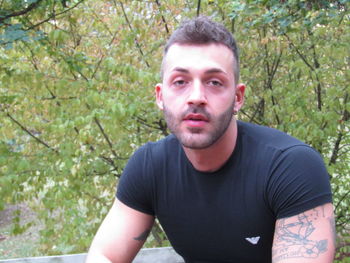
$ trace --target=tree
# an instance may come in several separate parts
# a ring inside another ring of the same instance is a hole
[[[348,235],[350,182],[349,173],[349,66],[348,54],[349,46],[349,1],[256,0],[244,1],[123,1],[51,1],[47,0],[13,1],[0,1],[0,119],[0,207],[8,203],[27,201],[37,210],[46,227],[42,232],[42,252],[48,254],[81,252],[86,251],[96,230],[112,202],[116,184],[128,158],[140,144],[160,138],[168,133],[164,120],[154,105],[153,86],[160,81],[159,72],[163,44],[168,36],[184,17],[206,14],[224,23],[233,31],[241,48],[242,80],[248,84],[247,103],[238,118],[278,128],[312,145],[323,155],[331,177],[337,216],[338,231],[342,237],[337,255],[339,259],[349,250]],[[159,228],[155,228],[147,246],[160,246],[168,243]],[[17,225],[15,232],[25,231],[25,226]]]
[[[44,32],[39,29],[40,25],[51,21],[63,15],[83,2],[84,0],[77,1],[63,0],[59,1],[51,0],[14,0],[16,1],[3,0],[0,5],[0,25],[3,31],[0,35],[0,45],[2,45],[6,48],[12,48],[12,44],[17,41],[30,42],[30,41],[42,39]],[[68,4],[73,4],[69,8]]]

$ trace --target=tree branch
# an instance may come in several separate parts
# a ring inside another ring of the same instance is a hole
[[[200,15],[201,1],[201,0],[198,0],[197,5],[197,13],[196,11],[197,17]]]
[[[36,2],[32,3],[26,8],[20,11],[14,12],[8,15],[6,15],[2,17],[0,17],[0,23],[1,23],[7,19],[13,17],[21,16],[22,15],[26,14],[34,9],[38,7],[38,5],[44,0],[37,0]]]
[[[270,65],[268,59],[270,56],[267,48],[267,44],[264,45],[265,51],[265,63],[266,71],[268,75],[267,78],[267,82],[265,82],[265,88],[269,89],[272,91],[273,90],[273,86],[272,84],[280,62],[282,55],[282,53],[284,52],[280,51],[279,55],[275,56],[271,66]],[[274,106],[278,105],[278,104],[274,96],[272,94],[274,93],[271,93],[271,97],[272,105]],[[280,119],[274,108],[274,114],[278,125],[282,124],[281,123]]]
[[[164,23],[167,34],[169,35],[170,31],[169,30],[168,25],[166,21],[164,15],[163,17],[163,13],[161,16],[163,23]],[[158,0],[155,0],[156,3],[159,8],[159,10],[161,6]]]
[[[257,113],[262,112],[261,117],[263,116],[264,105],[265,101],[263,97],[262,100],[261,98],[254,112],[253,111],[253,115],[249,117],[249,122],[253,122]]]
[[[26,42],[24,42],[24,44],[28,49],[30,51],[31,55],[30,61],[33,66],[34,67],[36,71],[40,71],[39,70],[35,56],[33,50],[32,50],[30,45]],[[23,48],[21,46],[21,48],[24,54],[24,52],[25,52]]]
[[[147,67],[150,68],[150,64],[148,62],[145,58],[145,56],[139,43],[136,37],[136,35],[134,39],[137,49],[138,48],[139,51],[141,55],[144,60]],[[122,2],[118,2],[120,5],[122,9],[123,14],[126,21],[131,32],[133,32],[134,31],[128,18],[127,14],[126,14],[124,6]],[[116,6],[116,2],[114,0],[114,2]]]
[[[169,135],[166,122],[161,118],[156,122],[159,128],[162,132],[162,133],[164,136],[168,136]]]
[[[335,164],[337,160],[338,156],[339,149],[341,141],[343,137],[343,133],[341,132],[339,132],[337,138],[337,139],[334,146],[331,157],[329,163],[329,165]]]
[[[97,118],[98,117],[94,117],[94,120],[95,122],[99,128],[103,136],[107,142],[112,153],[114,157],[117,157],[117,155],[113,148],[113,145],[110,140],[108,136],[103,128],[101,124]]]
[[[288,35],[284,33],[284,35],[287,39],[289,43],[296,51],[299,56],[308,67],[313,71],[314,71],[314,69],[312,65],[308,62],[306,58],[299,50],[290,39]]]
[[[341,148],[341,145],[340,145],[344,135],[343,132],[339,132],[337,138],[336,142],[335,142],[331,157],[329,163],[329,165],[335,164],[339,155],[339,152]],[[349,116],[345,106],[347,104],[348,98],[348,93],[346,93],[344,100],[344,108],[343,115],[341,121],[344,122],[348,121]]]
[[[317,85],[316,89],[318,109],[319,110],[321,111],[322,109],[322,87],[321,82],[318,76],[317,72],[315,72],[316,74]],[[315,70],[320,68],[320,65],[317,58],[316,51],[314,43],[312,46],[313,54],[314,66]],[[310,35],[311,35],[310,31],[309,34]]]
[[[110,158],[103,155],[98,156],[105,162],[109,165],[111,165],[113,168],[113,170],[118,170],[118,168],[115,164],[113,160],[113,159]]]
[[[56,18],[56,17],[66,13],[73,9],[80,4],[86,0],[81,0],[71,7],[59,13],[55,14],[54,14],[50,16],[46,19],[38,23],[33,25],[26,29],[27,31],[30,30],[34,29],[36,27],[46,22],[47,22],[52,19]]]
[[[344,199],[349,195],[350,195],[350,190],[344,194],[338,202],[336,206],[335,205],[335,210],[336,212],[338,208]]]
[[[91,77],[92,80],[95,76],[102,62],[104,57],[106,56],[102,55],[101,56],[98,62],[97,63],[97,64]],[[118,32],[119,32],[119,28],[118,30],[116,30],[112,37],[112,39],[110,41],[109,46],[111,46],[115,40]]]
[[[90,8],[89,7],[89,11],[90,9],[94,17],[96,17],[97,20],[105,27],[109,34],[113,36],[113,34],[109,27],[108,26],[98,15],[95,11],[94,9]]]
[[[8,117],[15,123],[24,131],[30,136],[36,140],[39,143],[43,145],[53,151],[57,154],[59,153],[58,150],[55,149],[50,146],[45,142],[36,136],[25,127],[19,122],[11,115],[8,113],[6,113],[7,117]]]
[[[109,172],[118,171],[119,167],[115,165],[115,164],[112,158],[107,157],[101,154],[98,157],[103,161],[109,165],[112,166],[112,170]],[[92,152],[96,151],[95,150],[94,146],[89,143],[84,143],[84,145],[88,146],[90,151]],[[74,127],[75,132],[78,134],[79,134],[79,131],[77,127]],[[116,174],[117,177],[119,178],[121,176],[120,174]],[[118,158],[121,159],[129,159],[127,158]]]
[[[54,99],[61,100],[70,100],[79,98],[76,96],[63,97],[52,96],[52,97],[47,98],[43,97],[45,98],[41,98],[41,100],[56,100]],[[61,106],[59,102],[57,102],[59,107],[60,106]]]
[[[316,74],[317,85],[315,89],[315,91],[317,98],[317,106],[318,110],[322,110],[322,87],[321,82],[318,75],[316,71],[320,66],[319,62],[318,61],[314,44],[312,44],[311,48],[313,51],[313,57],[314,65],[310,65],[312,64],[307,60],[306,56],[302,54],[299,50],[290,39],[287,34],[284,34],[286,37],[291,46],[294,48],[299,56],[303,61],[310,69],[310,70]],[[308,35],[310,36],[313,34],[309,31],[308,30]]]
[[[149,128],[157,130],[155,129],[157,129],[159,128],[148,123],[147,122],[146,120],[138,116],[136,116],[136,120],[143,125]]]

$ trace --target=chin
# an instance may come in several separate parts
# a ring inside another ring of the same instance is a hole
[[[190,149],[199,150],[208,148],[216,142],[212,140],[212,138],[198,134],[191,134],[186,136],[182,135],[178,136],[175,135],[183,146]],[[198,138],[193,138],[196,137]]]

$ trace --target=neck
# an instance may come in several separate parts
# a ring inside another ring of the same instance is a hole
[[[218,170],[224,165],[231,155],[236,145],[237,135],[237,122],[234,117],[226,131],[214,144],[207,148],[203,149],[192,149],[184,147],[185,154],[195,168],[200,171],[205,172],[213,172]]]

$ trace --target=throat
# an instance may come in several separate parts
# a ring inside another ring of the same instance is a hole
[[[225,159],[221,159],[219,162],[214,160],[214,157],[206,159],[207,160],[195,160],[191,161],[192,164],[195,169],[200,172],[204,172],[208,173],[215,172],[221,169],[226,163],[230,157],[232,155],[228,155]]]
[[[207,148],[201,149],[192,149],[183,147],[186,155],[189,160],[195,169],[201,172],[214,172],[218,170],[223,167],[232,155],[236,145],[237,135],[237,127],[235,124],[233,127],[229,127],[228,132],[223,135],[215,144]]]

